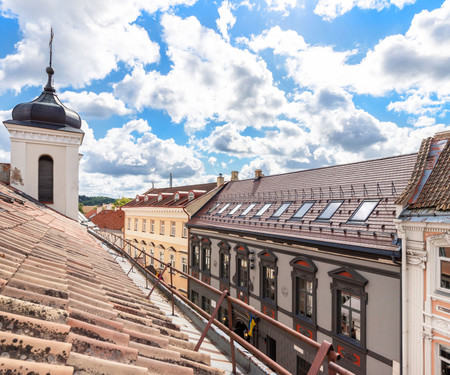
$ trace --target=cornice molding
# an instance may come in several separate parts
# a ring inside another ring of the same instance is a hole
[[[83,134],[64,132],[58,132],[50,130],[35,130],[37,129],[30,130],[16,129],[10,126],[8,129],[11,135],[11,140],[18,141],[24,141],[38,143],[48,143],[70,145],[78,146],[81,145]]]

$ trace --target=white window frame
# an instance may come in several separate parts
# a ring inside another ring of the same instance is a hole
[[[183,229],[182,236],[183,238],[187,238],[188,236],[188,229],[185,222],[184,224],[183,222]]]
[[[155,225],[155,220],[151,219],[153,220],[150,220],[150,233],[154,233]]]
[[[188,264],[187,257],[181,257],[181,261],[182,269],[183,272],[188,273]]]
[[[133,219],[129,218],[128,219],[128,230],[131,230],[131,220]]]
[[[161,220],[160,223],[160,234],[163,235],[165,234],[165,224],[164,220]]]
[[[142,222],[142,232],[146,232],[146,219],[143,219]]]
[[[138,229],[138,220],[139,219],[135,218],[134,230],[137,231]]]
[[[171,226],[170,235],[174,237],[176,236],[176,223],[175,221],[171,221]]]

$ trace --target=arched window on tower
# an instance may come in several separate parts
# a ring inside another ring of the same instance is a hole
[[[48,155],[44,155],[39,158],[38,176],[39,174],[38,189],[38,201],[46,203],[53,203],[53,195],[54,173],[53,169],[54,163],[52,158]]]

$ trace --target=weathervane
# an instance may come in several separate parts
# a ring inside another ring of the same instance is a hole
[[[49,66],[52,67],[52,46],[54,34],[52,26],[51,28],[49,44],[50,55]]]

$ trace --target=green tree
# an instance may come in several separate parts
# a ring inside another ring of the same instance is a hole
[[[131,198],[127,198],[123,197],[121,198],[116,200],[114,204],[115,207],[120,207],[124,205],[130,201],[131,201]]]
[[[83,205],[84,207],[83,203],[79,202],[78,206],[78,210],[82,213],[83,213]]]

